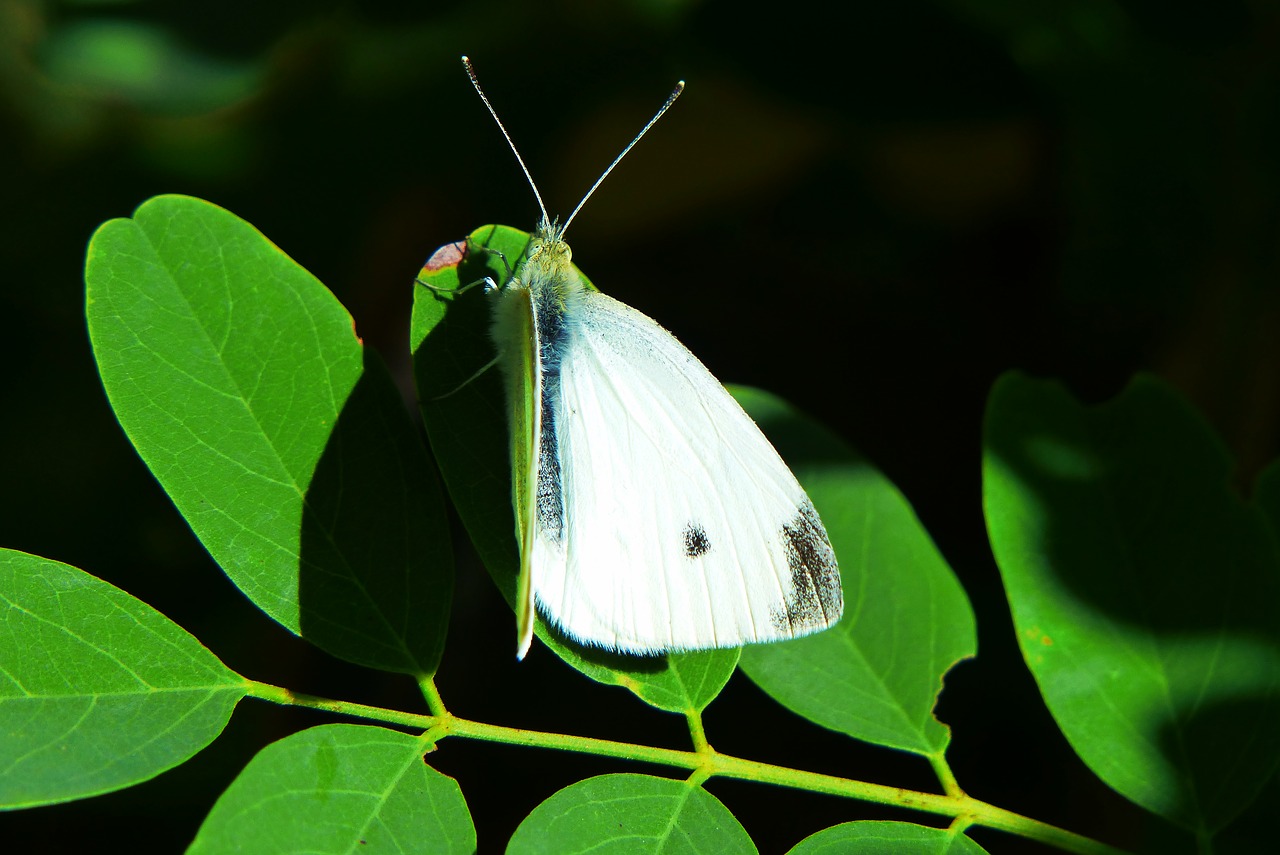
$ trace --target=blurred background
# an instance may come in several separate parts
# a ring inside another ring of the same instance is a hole
[[[0,544],[68,562],[124,588],[169,615],[245,676],[312,693],[421,711],[412,683],[329,660],[262,617],[222,578],[132,451],[105,403],[84,330],[82,265],[92,230],[160,192],[199,195],[244,217],[336,292],[410,394],[407,328],[415,272],[434,248],[489,222],[532,228],[538,210],[518,168],[464,75],[458,56],[467,52],[554,212],[565,213],[682,77],[687,93],[587,205],[570,234],[577,262],[602,289],[661,321],[726,381],[764,386],[817,417],[886,472],[907,495],[966,587],[979,616],[980,656],[950,674],[938,715],[955,729],[950,758],[962,786],[979,798],[1116,844],[1168,853],[1192,847],[1096,781],[1058,734],[1020,660],[982,524],[979,475],[981,420],[990,383],[1007,368],[1060,378],[1088,401],[1113,396],[1138,369],[1169,378],[1205,413],[1237,460],[1241,490],[1276,452],[1280,414],[1280,305],[1277,294],[1280,8],[1264,0],[911,0],[818,7],[710,0],[255,3],[0,0],[0,366]],[[440,690],[454,713],[496,723],[684,747],[683,722],[578,676],[544,653],[517,667],[511,656],[510,615],[481,569],[464,554]],[[136,851],[173,852],[189,842],[215,798],[261,745],[328,718],[246,701],[213,747],[149,784],[92,800],[0,816],[0,835],[14,851],[81,852],[125,842]],[[711,742],[721,751],[904,787],[937,789],[924,760],[865,747],[799,723],[738,676],[706,715]],[[449,740],[429,759],[460,782],[477,822],[481,852],[499,851],[522,817],[555,789],[590,774],[634,770],[615,762]],[[861,804],[728,781],[708,787],[739,816],[763,852],[779,852],[829,824],[860,818],[931,819]],[[1222,851],[1249,852],[1266,810],[1241,822]],[[989,832],[977,838],[997,852],[1044,851]]]

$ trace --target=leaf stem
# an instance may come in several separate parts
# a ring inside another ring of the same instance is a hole
[[[714,777],[734,778],[896,806],[958,819],[961,823],[1001,830],[1036,840],[1079,855],[1124,855],[1122,850],[969,797],[957,788],[947,795],[908,790],[764,763],[715,752],[707,743],[699,716],[687,716],[697,751],[686,751],[587,737],[521,729],[463,719],[445,711],[438,715],[419,715],[298,693],[250,680],[251,696],[274,703],[306,707],[386,722],[431,732],[423,737],[433,744],[450,736],[620,758],[691,770],[690,779],[697,782]],[[444,706],[431,680],[419,681],[432,708]],[[940,778],[954,780],[944,761]]]
[[[689,710],[685,715],[694,749],[698,753],[708,753],[713,751],[707,739],[700,711],[696,710]]]
[[[442,698],[434,684],[434,678],[428,675],[418,678],[419,686],[433,716],[443,716],[448,714]]]
[[[927,756],[935,773],[943,787],[945,793],[949,796],[956,797],[963,796],[964,794],[942,752]]]

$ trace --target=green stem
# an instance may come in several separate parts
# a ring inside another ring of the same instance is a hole
[[[944,816],[963,817],[971,824],[997,829],[1038,840],[1077,855],[1123,855],[1123,851],[1091,839],[986,803],[962,794],[957,796],[925,793],[782,767],[714,752],[703,753],[679,751],[592,738],[537,732],[452,718],[445,726],[451,735],[510,744],[549,748],[621,758],[677,767],[705,773],[706,777],[727,777],[765,783],[913,809]]]
[[[512,728],[459,718],[449,713],[425,716],[306,695],[262,683],[251,682],[251,695],[266,701],[324,710],[426,730],[423,740],[433,744],[449,736],[612,757],[687,769],[696,783],[712,777],[725,777],[777,785],[906,808],[959,819],[966,824],[998,829],[1037,840],[1078,855],[1123,855],[1123,851],[1048,824],[1034,820],[972,798],[959,791],[946,795],[920,792],[783,767],[718,753],[707,746],[699,717],[689,718],[695,743],[706,746],[704,750],[684,751],[601,739]],[[444,709],[433,684],[429,682],[428,704]]]
[[[323,710],[349,716],[382,721],[405,726],[416,729],[427,729],[437,722],[434,717],[397,711],[350,702],[333,700],[291,691],[291,690],[255,681],[250,681],[250,696],[273,703]]]
[[[686,719],[695,751],[701,754],[713,751],[706,737],[705,731],[701,716],[700,711],[694,710],[686,713]]]
[[[434,680],[432,676],[424,676],[419,678],[418,683],[430,711],[433,716],[443,716],[448,714],[442,698],[434,684]]]
[[[949,796],[956,797],[963,796],[964,792],[959,785],[943,754],[939,753],[928,757],[930,762],[939,781],[942,785],[945,793]]]

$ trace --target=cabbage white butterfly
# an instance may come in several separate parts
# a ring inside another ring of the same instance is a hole
[[[595,189],[682,93],[681,80],[662,107],[597,180],[562,226],[550,218],[533,179],[464,56],[467,75],[507,140],[537,199],[542,215],[529,245],[505,283],[485,282],[494,302],[491,331],[505,382],[510,427],[513,497],[521,564],[517,592],[518,658],[523,658],[532,642],[535,608],[573,640],[620,652],[642,654],[725,647],[799,637],[834,625],[843,611],[841,580],[833,550],[813,504],[762,432],[700,361],[654,320],[587,285],[574,269],[564,232]]]

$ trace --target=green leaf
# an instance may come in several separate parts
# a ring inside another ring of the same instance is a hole
[[[495,352],[488,335],[489,309],[482,287],[475,287],[463,294],[444,294],[488,277],[502,284],[509,276],[498,251],[514,269],[529,239],[529,234],[505,226],[485,226],[472,233],[465,243],[445,245],[430,258],[420,274],[421,285],[416,288],[411,334],[416,380],[424,421],[446,486],[484,564],[508,603],[514,604],[519,561],[511,496],[511,472],[502,381],[496,368],[479,372],[493,361]],[[657,708],[678,712],[705,708],[728,680],[737,661],[737,651],[710,651],[651,657],[619,655],[579,645],[558,634],[539,618],[535,623],[535,634],[560,658],[589,677],[605,684],[624,686]],[[513,620],[511,627],[513,656],[516,644]]]
[[[477,835],[465,801],[456,781],[423,763],[423,752],[429,747],[419,738],[377,727],[339,724],[312,728],[277,741],[259,752],[218,800],[201,827],[188,853],[259,852],[360,853],[474,853]]]
[[[138,784],[189,759],[220,733],[249,686],[190,635],[156,611],[122,591],[74,567],[12,550],[0,550],[0,757],[0,807],[29,807],[87,797]]]
[[[665,657],[665,668],[644,674],[643,679],[636,679],[625,671],[618,671],[615,678],[618,683],[630,689],[647,703],[659,709],[682,714],[702,711],[715,699],[731,677],[739,660],[740,648],[669,654]]]
[[[635,774],[612,774],[586,779],[559,791],[535,808],[516,830],[509,843],[506,855],[573,855],[577,853],[632,855],[647,853],[707,853],[711,855],[758,852],[744,828],[720,801],[699,787],[686,782]]]
[[[991,544],[1003,578],[1022,651],[1054,718],[1080,757],[1108,784],[1136,803],[1202,835],[1220,829],[1250,803],[1280,761],[1280,556],[1261,511],[1242,502],[1229,488],[1231,462],[1218,440],[1172,389],[1151,378],[1139,377],[1117,399],[1096,407],[1083,407],[1058,384],[1010,374],[996,383],[988,408],[985,432],[984,499]]]
[[[840,563],[845,599],[845,615],[835,627],[812,636],[776,644],[749,646],[742,651],[741,669],[766,692],[792,711],[821,725],[865,741],[925,755],[942,754],[950,739],[950,730],[932,716],[944,673],[976,650],[975,619],[963,589],[903,497],[891,483],[826,429],[803,417],[777,399],[756,391],[736,390],[737,397],[787,459],[821,515]]]
[[[236,585],[269,616],[336,656],[363,665],[416,674],[433,674],[441,655],[452,592],[452,562],[443,501],[430,464],[384,366],[361,346],[348,313],[323,286],[246,222],[209,203],[182,196],[159,196],[141,205],[132,219],[115,219],[102,225],[90,243],[86,273],[90,335],[107,395],[126,434],[204,545]]]
[[[946,829],[931,828],[903,822],[879,821],[863,821],[840,824],[807,837],[789,851],[788,855],[983,855],[985,850],[969,838]]]

